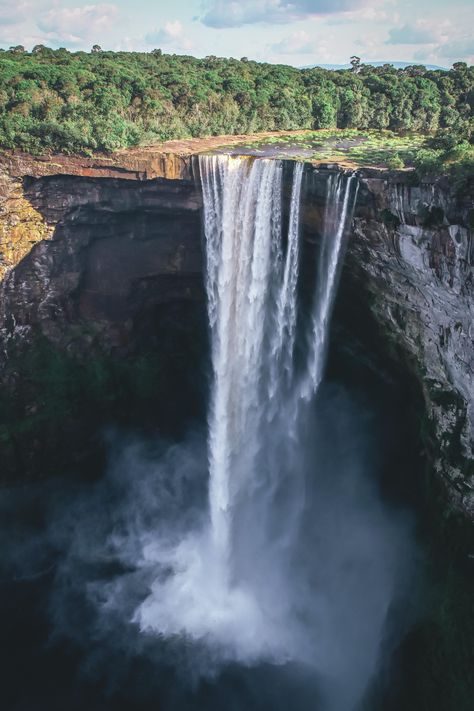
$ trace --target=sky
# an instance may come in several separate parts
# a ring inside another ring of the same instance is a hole
[[[228,56],[302,66],[316,63],[345,64],[354,53],[366,61],[384,60],[434,64],[447,67],[456,61],[474,62],[474,0],[329,0],[114,0],[96,3],[92,0],[0,0],[0,47],[22,44],[29,50],[36,44],[79,50],[89,50],[93,44],[99,44],[103,49],[149,51],[158,47],[167,53]]]

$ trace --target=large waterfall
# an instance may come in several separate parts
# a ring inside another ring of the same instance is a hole
[[[323,376],[331,318],[344,251],[345,240],[357,194],[357,179],[343,174],[320,174],[326,185],[326,201],[317,248],[304,246],[301,225],[305,176],[303,164],[285,165],[282,161],[223,156],[201,156],[199,164],[203,192],[207,299],[212,352],[212,386],[208,418],[208,506],[204,517],[146,540],[142,566],[155,572],[150,593],[133,615],[141,630],[171,640],[182,639],[205,650],[219,663],[302,662],[335,686],[331,694],[342,709],[361,694],[374,670],[395,575],[391,522],[384,515],[352,452],[334,450],[316,398]],[[312,269],[302,269],[306,259],[314,260]],[[345,677],[345,686],[338,689],[337,678]],[[338,412],[338,428],[345,425]]]
[[[384,476],[377,410],[353,382],[359,362],[338,336],[331,376],[323,383],[333,309],[359,182],[355,176],[324,170],[317,172],[300,162],[220,155],[199,157],[198,169],[203,197],[203,234],[210,356],[206,361],[209,389],[207,417],[191,426],[180,442],[123,438],[122,432],[111,441],[112,459],[105,478],[66,507],[51,533],[55,551],[65,549],[55,579],[54,615],[60,630],[85,621],[78,633],[79,649],[92,645],[92,665],[110,648],[111,686],[120,678],[121,691],[129,680],[124,668],[143,658],[147,666],[137,666],[140,676],[156,679],[160,708],[253,711],[356,711],[376,674],[382,653],[391,645],[398,590],[410,558],[409,526],[405,518],[382,501],[378,487]],[[192,362],[189,370],[198,378],[201,368]]]
[[[275,446],[268,435],[268,422],[284,413],[288,434],[294,433],[299,411],[299,400],[313,396],[322,378],[332,308],[337,285],[346,225],[356,196],[352,176],[330,175],[327,180],[327,196],[323,235],[310,324],[305,336],[308,342],[305,367],[296,373],[294,353],[298,321],[298,285],[300,250],[300,209],[303,163],[295,163],[286,235],[282,235],[282,162],[274,160],[254,160],[225,156],[201,156],[200,161],[204,200],[204,212],[207,258],[207,285],[214,379],[209,425],[210,497],[211,524],[215,545],[230,573],[234,564],[233,548],[241,517],[246,520],[243,499],[253,511],[263,486],[268,505],[272,505],[260,459],[270,457]]]

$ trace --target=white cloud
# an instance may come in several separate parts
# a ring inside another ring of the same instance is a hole
[[[420,45],[437,43],[438,37],[435,31],[421,23],[416,24],[407,24],[400,27],[392,28],[389,32],[389,37],[386,43],[394,45],[398,44],[405,45],[416,44]]]
[[[183,26],[179,20],[166,22],[163,28],[157,29],[149,33],[145,37],[145,41],[150,45],[152,45],[179,50],[190,50],[193,46],[193,44],[184,34]]]
[[[294,0],[290,3],[286,0],[242,0],[238,1],[232,0],[211,0],[207,3],[209,8],[202,19],[203,23],[211,27],[218,28],[235,27],[259,22],[274,23],[284,23],[316,16],[329,15],[356,10],[368,4],[370,0]]]
[[[427,20],[419,20],[413,24],[391,29],[389,33],[389,38],[386,42],[387,45],[398,45],[402,47],[411,46],[415,50],[412,55],[413,60],[438,64],[445,64],[442,59],[447,57],[453,60],[465,58],[471,62],[474,54],[474,40],[470,37],[463,37],[461,28],[454,25],[450,19],[445,19],[440,21],[429,19]],[[452,39],[460,36],[460,39]]]
[[[445,43],[438,48],[438,54],[442,57],[448,58],[454,61],[466,61],[470,63],[474,62],[474,39],[471,34]]]
[[[274,44],[270,46],[271,51],[277,54],[311,54],[315,52],[315,42],[307,32],[303,30],[297,31],[288,36],[284,37],[280,42]]]
[[[165,43],[179,39],[184,31],[181,22],[178,20],[174,20],[166,23],[162,29],[152,31],[146,35],[147,41],[151,43],[156,42],[160,43],[161,42]]]
[[[14,5],[9,0],[0,0],[0,44],[8,46],[22,44],[27,46],[29,37],[24,30],[27,24],[28,15],[31,11],[32,7],[28,2],[19,2]]]
[[[25,16],[25,7],[24,3],[20,3],[13,6],[9,0],[0,0],[0,26],[17,24],[23,20]]]
[[[113,28],[114,24],[120,14],[116,5],[105,3],[91,5],[86,5],[81,7],[65,8],[54,8],[45,13],[38,21],[38,26],[48,40],[70,46],[80,45],[87,41],[97,42],[104,41]]]
[[[377,0],[373,0],[354,10],[345,12],[343,14],[328,18],[326,22],[330,25],[339,25],[348,24],[356,22],[365,22],[374,24],[385,23],[398,23],[400,20],[400,15],[397,9],[397,0],[387,0],[382,4]]]

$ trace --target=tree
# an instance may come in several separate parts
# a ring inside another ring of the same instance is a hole
[[[426,67],[423,65],[412,65],[405,67],[402,71],[409,76],[413,77],[418,76],[423,76],[426,72]]]
[[[98,53],[103,51],[101,47],[97,44],[94,44],[91,50],[92,53]]]
[[[351,70],[353,73],[358,74],[362,68],[361,59],[360,57],[354,55],[350,58]]]
[[[38,44],[33,47],[32,52],[33,55],[50,54],[54,54],[54,50],[53,50],[42,44]]]
[[[163,53],[161,49],[159,48],[154,48],[151,53],[156,56],[162,56]]]
[[[18,54],[22,54],[26,52],[25,47],[21,45],[17,45],[15,46],[11,46],[8,50],[12,53]]]

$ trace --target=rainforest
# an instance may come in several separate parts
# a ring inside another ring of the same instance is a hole
[[[204,59],[164,54],[159,50],[150,53],[96,52],[72,52],[37,46],[30,53],[17,46],[0,54],[0,145],[34,151],[49,149],[66,152],[109,151],[147,141],[225,134],[250,134],[263,131],[330,128],[385,129],[408,132],[432,133],[447,128],[452,136],[467,139],[471,136],[474,69],[461,61],[448,71],[431,71],[416,65],[398,70],[388,64],[382,67],[362,66],[359,71],[330,71],[318,68],[300,70],[293,67],[209,56]]]

